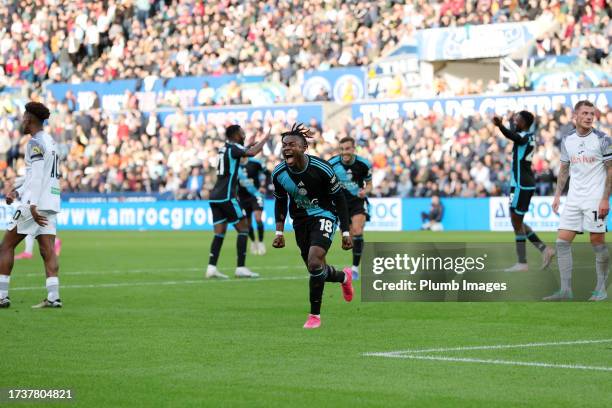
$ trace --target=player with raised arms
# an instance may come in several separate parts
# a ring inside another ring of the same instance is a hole
[[[38,102],[29,102],[25,106],[22,122],[23,133],[32,136],[27,145],[25,157],[26,171],[25,180],[19,188],[7,195],[6,200],[9,205],[18,197],[22,204],[16,211],[0,246],[0,307],[5,308],[10,307],[10,300],[8,295],[9,283],[14,261],[14,252],[17,245],[28,235],[33,235],[38,240],[40,252],[45,265],[47,297],[32,308],[59,308],[63,305],[59,295],[58,263],[54,248],[56,235],[56,217],[60,210],[60,179],[59,156],[56,143],[52,137],[43,130],[43,124],[50,116],[49,108]]]
[[[554,250],[544,244],[533,230],[523,221],[525,215],[529,210],[531,199],[535,191],[535,177],[532,168],[532,157],[535,150],[535,136],[533,131],[535,116],[527,110],[511,116],[511,129],[506,128],[503,124],[501,118],[497,116],[493,117],[493,122],[505,137],[513,142],[511,172],[510,216],[515,235],[515,240],[518,262],[505,271],[514,272],[527,271],[528,267],[526,255],[526,242],[527,238],[542,254],[542,269],[548,267],[554,255]]]
[[[601,301],[607,299],[607,284],[609,253],[605,241],[605,233],[607,229],[607,218],[609,211],[609,198],[612,191],[612,140],[609,135],[592,127],[595,116],[595,107],[589,100],[583,100],[576,103],[574,110],[575,129],[562,138],[560,147],[561,153],[561,163],[553,205],[554,212],[558,214],[561,195],[570,179],[569,189],[561,217],[557,238],[557,254],[561,285],[560,290],[544,299],[550,301],[571,300],[573,296],[571,283],[573,263],[571,244],[577,233],[589,232],[591,242],[595,255],[595,267],[598,281],[589,301]]]
[[[248,237],[248,225],[244,212],[240,207],[237,197],[238,173],[241,158],[253,156],[259,152],[271,136],[270,132],[257,143],[248,148],[243,147],[246,132],[238,125],[232,125],[226,128],[226,143],[219,151],[217,170],[217,179],[210,196],[209,201],[213,217],[214,232],[215,234],[211,246],[209,260],[206,273],[206,278],[215,278],[228,279],[227,275],[221,273],[216,266],[222,246],[228,223],[235,226],[238,233],[236,244],[237,254],[237,267],[234,275],[239,278],[254,278],[260,275],[251,271],[245,266],[247,241]]]
[[[355,140],[350,137],[345,137],[340,140],[340,154],[330,159],[329,163],[332,167],[342,186],[347,200],[348,209],[350,220],[350,230],[353,243],[353,255],[352,270],[354,279],[358,279],[359,267],[364,243],[363,234],[365,223],[370,220],[369,211],[369,204],[367,198],[372,189],[372,166],[370,162],[364,158],[355,154]]]
[[[310,313],[303,327],[307,329],[319,328],[321,324],[320,312],[325,282],[336,282],[341,284],[344,299],[349,302],[353,299],[352,272],[348,267],[341,271],[326,263],[325,258],[333,240],[333,236],[339,219],[342,232],[342,249],[347,250],[352,249],[352,240],[350,236],[347,204],[342,188],[330,165],[326,161],[311,155],[305,154],[309,132],[302,124],[294,124],[289,132],[282,133],[282,154],[284,159],[272,172],[275,200],[276,236],[273,242],[273,248],[283,248],[285,244],[283,232],[288,209],[293,222],[296,240],[301,256],[307,267],[309,274]]]

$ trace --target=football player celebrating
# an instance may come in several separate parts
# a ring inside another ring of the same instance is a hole
[[[312,329],[320,327],[321,321],[320,314],[322,298],[325,282],[335,282],[341,284],[344,299],[349,302],[353,299],[352,270],[348,267],[341,271],[326,263],[325,258],[333,240],[333,236],[339,219],[342,232],[342,249],[347,250],[352,249],[346,200],[340,184],[331,167],[327,162],[311,155],[305,154],[309,132],[302,124],[295,124],[291,130],[282,134],[282,152],[284,159],[272,172],[275,200],[276,236],[273,243],[273,248],[281,248],[285,246],[283,231],[286,218],[289,198],[289,212],[293,221],[293,226],[298,247],[309,272],[310,313],[303,328]]]
[[[346,137],[340,140],[340,154],[328,160],[343,187],[347,202],[350,219],[350,230],[353,243],[353,257],[352,270],[354,279],[358,279],[358,269],[364,244],[363,233],[365,222],[369,220],[369,204],[367,198],[372,189],[372,164],[364,158],[355,154],[355,140],[350,137]]]

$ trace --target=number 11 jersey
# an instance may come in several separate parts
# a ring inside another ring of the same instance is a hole
[[[219,149],[217,172],[217,179],[214,187],[210,195],[210,202],[221,202],[228,201],[237,197],[238,175],[238,170],[240,163],[240,158],[245,155],[246,150],[242,145],[234,143],[227,142],[224,147]]]

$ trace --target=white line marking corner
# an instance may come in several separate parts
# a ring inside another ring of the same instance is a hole
[[[440,348],[406,350],[383,352],[371,352],[363,353],[363,356],[377,357],[396,358],[419,360],[455,362],[521,366],[552,368],[569,369],[604,371],[612,372],[612,367],[600,366],[591,366],[579,364],[563,364],[542,362],[519,361],[494,359],[467,358],[438,355],[423,355],[423,353],[440,353],[456,351],[489,350],[520,348],[563,346],[585,344],[611,343],[612,339],[599,339],[597,340],[582,340],[551,342],[539,342],[519,344],[494,345]]]

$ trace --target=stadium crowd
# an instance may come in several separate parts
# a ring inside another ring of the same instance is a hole
[[[59,143],[61,155],[65,157],[62,170],[64,192],[168,192],[178,199],[206,199],[215,181],[217,149],[223,144],[224,124],[199,123],[181,111],[164,127],[153,114],[147,118],[136,109],[112,117],[96,109],[82,112],[72,111],[67,103],[50,101],[52,114],[47,127]],[[470,197],[507,195],[510,187],[508,179],[512,145],[495,130],[489,118],[477,114],[466,117],[439,116],[433,113],[428,116],[418,116],[387,121],[375,120],[366,125],[361,119],[347,121],[340,129],[332,129],[313,120],[308,124],[313,132],[309,151],[326,159],[337,153],[337,141],[348,134],[358,142],[357,152],[373,162],[373,196],[410,196],[423,197],[432,195]],[[553,113],[538,115],[537,148],[532,161],[538,178],[538,194],[551,194],[559,162],[558,144],[561,135],[571,129],[571,109],[558,107]],[[0,180],[4,185],[15,177],[13,168],[20,172],[24,169],[23,156],[26,139],[19,135],[19,117],[2,116],[0,122]],[[253,121],[244,125],[249,140],[257,139],[270,129],[277,136],[287,127],[286,123]],[[280,138],[276,136],[264,149],[262,159],[269,171],[280,161]],[[600,115],[599,126],[610,133],[612,125],[612,111],[608,108]],[[271,195],[271,187],[268,182],[266,194]]]
[[[533,56],[576,54],[599,64],[609,54],[611,34],[610,7],[605,0],[568,0],[440,0],[432,2],[426,0],[361,2],[353,0],[268,1],[202,0],[109,0],[97,2],[53,0],[20,0],[0,3],[0,85],[16,86],[54,82],[108,81],[116,79],[235,73],[266,75],[270,81],[279,81],[290,86],[286,101],[301,100],[300,78],[305,70],[368,64],[414,34],[417,29],[533,20],[547,13],[558,22],[557,28],[539,38],[531,52]],[[450,92],[457,93],[480,93],[487,88],[482,84],[472,84]],[[249,103],[248,98],[239,97],[222,101],[222,103]],[[442,93],[449,93],[443,80],[437,80]]]
[[[360,2],[353,0],[268,1],[110,0],[97,2],[53,0],[20,0],[0,3],[0,181],[4,185],[15,177],[13,167],[22,172],[25,141],[19,134],[19,113],[1,90],[3,86],[19,86],[28,98],[44,100],[53,112],[47,128],[57,139],[64,158],[64,192],[97,192],[130,191],[168,192],[180,199],[206,198],[213,184],[216,153],[224,126],[195,123],[180,109],[173,123],[164,127],[154,115],[144,117],[133,94],[126,96],[123,114],[114,116],[95,108],[76,112],[76,96],[69,91],[61,101],[43,93],[44,85],[55,82],[108,81],[117,79],[236,73],[261,75],[289,86],[287,101],[302,101],[300,78],[305,70],[342,66],[366,65],[412,35],[417,29],[532,20],[548,13],[560,24],[537,40],[531,53],[535,57],[571,54],[600,64],[608,64],[612,29],[610,5],[603,0],[487,0],[391,1]],[[328,159],[334,153],[337,141],[346,134],[357,138],[359,153],[373,161],[375,196],[482,196],[507,194],[511,145],[496,133],[489,120],[478,115],[462,118],[431,116],[383,122],[376,120],[367,126],[361,120],[349,121],[340,129],[331,129],[314,122],[309,124],[315,133],[310,150]],[[538,193],[547,195],[552,190],[559,154],[557,146],[560,135],[570,126],[569,111],[559,109],[539,117],[538,146],[533,163],[538,175]],[[458,89],[450,89],[439,77],[433,87],[442,95],[491,92],[497,84],[467,81]],[[271,127],[276,135],[287,125],[279,122],[252,122],[245,125],[248,135],[260,136]],[[266,165],[270,169],[280,160],[278,137],[265,148]],[[251,102],[237,89],[227,100],[204,102],[235,104]],[[612,117],[609,107],[602,115],[599,125],[610,128]],[[579,87],[606,86],[607,82],[592,84],[585,79]]]

